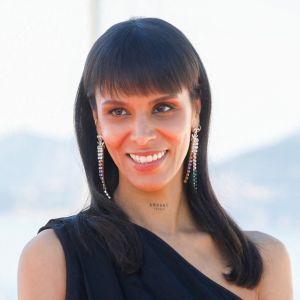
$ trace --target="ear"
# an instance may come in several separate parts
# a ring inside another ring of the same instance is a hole
[[[192,115],[192,128],[194,128],[199,127],[200,123],[200,114],[202,106],[200,97],[196,99],[192,101],[192,110],[193,108]]]

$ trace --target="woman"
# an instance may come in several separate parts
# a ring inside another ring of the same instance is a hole
[[[288,252],[282,242],[269,235],[255,231],[242,231],[219,204],[210,183],[207,167],[207,149],[211,104],[209,83],[202,62],[192,45],[178,29],[163,20],[152,18],[137,18],[114,25],[97,40],[89,53],[79,87],[75,105],[75,124],[77,139],[86,174],[91,200],[90,206],[74,216],[50,220],[24,248],[19,262],[19,299],[168,299],[261,299],[284,300],[292,299],[291,274]]]

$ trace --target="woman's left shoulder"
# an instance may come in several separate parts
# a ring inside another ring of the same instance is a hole
[[[275,237],[269,234],[259,231],[243,231],[250,240],[252,241],[260,248],[268,250],[274,250],[282,252],[287,252],[287,250],[285,245],[282,241]]]
[[[291,263],[289,254],[286,245],[279,239],[269,234],[258,231],[243,231],[249,239],[255,243],[262,257],[264,266],[264,270],[258,287],[259,299],[269,300],[270,299],[275,300],[280,299],[291,300],[293,299],[292,276]]]

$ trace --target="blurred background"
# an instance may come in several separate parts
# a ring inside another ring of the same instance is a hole
[[[49,219],[74,214],[86,205],[87,192],[83,169],[75,141],[73,126],[73,104],[86,57],[90,48],[97,37],[113,24],[135,16],[158,17],[170,22],[184,32],[196,48],[206,68],[211,85],[213,106],[209,150],[209,164],[212,182],[221,203],[244,230],[257,230],[265,232],[281,240],[288,249],[292,262],[295,299],[300,299],[300,244],[299,240],[300,182],[300,71],[300,2],[296,0],[255,0],[249,1],[227,0],[168,0],[162,1],[122,0],[66,0],[62,1],[14,0],[0,0],[0,7],[0,231],[0,300],[17,299],[17,267],[19,256],[23,247]]]

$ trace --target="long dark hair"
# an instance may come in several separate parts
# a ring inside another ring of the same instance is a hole
[[[168,22],[154,18],[136,18],[116,24],[107,30],[94,44],[87,58],[77,94],[74,112],[74,118],[77,140],[85,171],[90,194],[90,205],[78,214],[78,225],[80,240],[88,249],[89,237],[99,240],[104,244],[115,264],[123,271],[128,274],[138,271],[142,263],[142,245],[135,228],[127,215],[113,200],[106,197],[99,180],[97,157],[97,134],[92,113],[96,108],[95,97],[95,89],[97,88],[111,95],[126,94],[148,94],[152,92],[179,92],[183,88],[187,88],[193,101],[201,100],[202,106],[200,116],[200,121],[202,128],[199,137],[199,147],[197,163],[197,191],[194,187],[190,178],[185,187],[188,203],[194,218],[200,229],[210,234],[217,244],[227,261],[231,271],[223,275],[227,281],[249,288],[255,287],[261,278],[263,267],[262,259],[256,245],[248,238],[219,203],[210,183],[207,161],[207,148],[209,132],[211,107],[211,96],[209,82],[203,65],[196,51],[184,34]],[[112,197],[118,184],[118,169],[107,150],[104,151],[105,179],[108,192]],[[184,167],[187,168],[188,154],[184,161]]]

